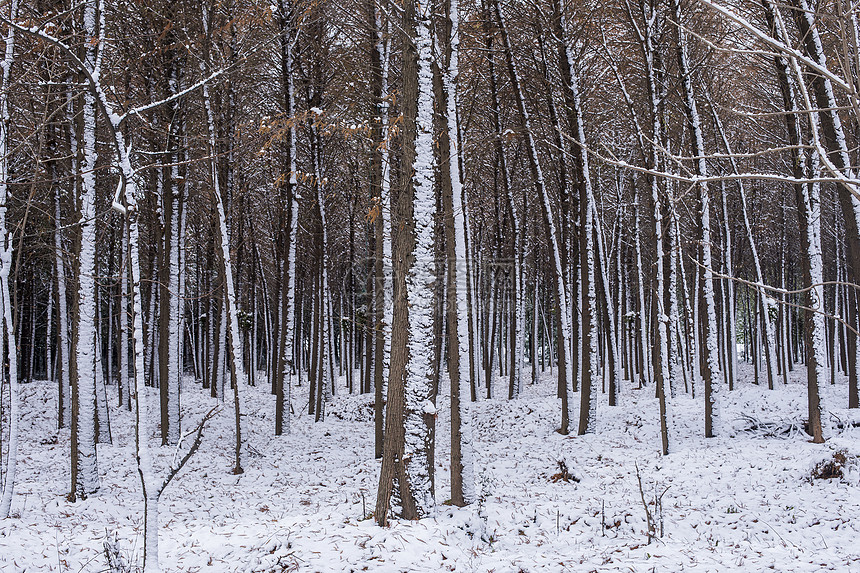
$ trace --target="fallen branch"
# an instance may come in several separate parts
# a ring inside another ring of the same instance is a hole
[[[216,405],[203,417],[196,428],[181,437],[176,447],[174,458],[158,492],[159,497],[166,487],[198,449],[201,443],[204,429],[206,422],[212,418],[220,409],[221,405]],[[192,434],[195,434],[194,441],[189,449],[181,459],[177,463],[176,459],[184,440]]]
[[[634,462],[639,487],[640,497],[646,515],[647,533],[647,544],[650,544],[655,534],[655,529],[651,512],[645,499],[644,490],[638,463]]]
[[[746,423],[746,426],[740,429],[739,431],[756,434],[761,437],[790,438],[800,432],[805,432],[804,428],[805,424],[803,421],[788,420],[774,421],[762,421],[749,414],[741,413],[737,419]]]

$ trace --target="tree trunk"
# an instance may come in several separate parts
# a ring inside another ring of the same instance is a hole
[[[8,101],[10,74],[14,59],[14,31],[10,26],[4,39],[5,54],[0,67],[2,71],[2,91],[0,91],[0,240],[2,248],[0,259],[0,301],[2,316],[3,335],[8,351],[8,369],[10,386],[8,443],[2,490],[0,494],[0,520],[10,516],[17,469],[18,440],[20,429],[20,405],[15,330],[12,320],[12,306],[9,281],[12,262],[13,237],[7,228],[7,216],[9,167],[8,163],[9,129],[11,121]],[[13,1],[10,7],[10,17],[14,19],[17,15],[17,2]]]
[[[820,244],[820,216],[819,191],[817,183],[804,184],[799,182],[794,187],[801,241],[801,262],[804,288],[808,289],[805,296],[804,338],[806,342],[809,429],[815,443],[823,443],[825,410],[819,391],[826,376],[824,341],[824,320],[822,315],[814,312],[821,298],[821,287],[813,287],[822,282],[823,277]],[[786,123],[790,144],[795,147],[792,152],[793,176],[798,179],[818,175],[816,157],[813,153],[810,166],[799,147],[801,143],[801,128],[797,92],[805,95],[804,77],[796,61],[776,56],[774,62],[786,112]],[[762,0],[771,34],[785,38],[784,26],[777,9],[770,0]],[[810,131],[818,129],[815,113],[809,111]],[[804,98],[808,109],[812,109],[811,102]]]
[[[835,169],[848,179],[853,177],[849,152],[831,82],[826,76],[813,73],[805,76],[815,96],[815,103],[822,111],[814,114],[822,131],[827,154],[819,159],[829,171]],[[849,275],[854,284],[860,283],[860,201],[856,196],[857,192],[853,185],[844,182],[836,185],[836,191],[842,213],[850,263]],[[803,42],[804,50],[809,58],[823,67],[827,69],[827,60],[823,49],[819,28],[816,24],[816,10],[805,0],[793,0],[792,12]],[[853,339],[854,363],[849,373],[849,406],[858,407],[857,392],[860,363],[860,345],[854,332],[848,332],[849,341]],[[856,327],[856,306],[854,311],[855,319],[851,323]],[[813,109],[814,105],[808,105],[807,109]]]
[[[520,84],[520,79],[504,19],[500,9],[499,0],[491,0],[494,13],[498,24],[503,46],[507,70],[514,94],[518,113],[526,140],[529,167],[536,193],[541,199],[543,219],[549,236],[550,254],[553,264],[556,295],[558,302],[560,326],[559,347],[564,349],[559,351],[559,387],[563,388],[562,397],[562,415],[560,433],[567,434],[569,421],[568,396],[572,386],[572,371],[568,354],[571,344],[571,331],[568,313],[570,308],[568,294],[565,284],[565,271],[554,212],[539,161],[537,148],[532,130],[530,117],[526,108],[524,96]]]
[[[703,370],[705,401],[705,437],[712,437],[721,433],[720,422],[720,370],[718,356],[717,331],[717,322],[713,278],[713,267],[711,249],[709,192],[707,184],[698,183],[699,217],[701,240],[702,287],[701,294],[703,306]],[[677,47],[678,65],[684,96],[684,106],[691,138],[694,161],[694,173],[700,177],[707,177],[708,173],[705,157],[704,140],[693,87],[692,73],[688,62],[686,36],[680,24],[682,20],[680,0],[669,0],[677,27]]]
[[[471,351],[465,315],[468,308],[467,294],[468,280],[466,273],[466,231],[463,206],[463,191],[460,168],[462,160],[457,143],[458,121],[456,97],[459,68],[459,17],[457,0],[451,0],[447,22],[450,27],[450,36],[436,43],[446,49],[448,62],[440,62],[442,88],[445,124],[439,142],[441,161],[439,167],[441,177],[447,177],[451,184],[442,186],[444,193],[442,199],[447,266],[447,283],[448,369],[450,382],[451,416],[450,424],[451,440],[451,501],[454,505],[463,506],[475,500],[474,472],[471,449],[472,445],[471,426],[465,399],[471,385],[469,363]],[[521,337],[516,337],[514,354],[521,367]],[[519,384],[519,380],[513,380],[516,374],[512,367],[511,384]],[[521,310],[522,301],[516,303]],[[440,34],[437,26],[437,39]],[[443,109],[439,104],[436,109]]]
[[[429,451],[431,431],[436,411],[431,401],[432,385],[428,351],[432,344],[428,336],[431,326],[432,300],[426,293],[432,289],[435,276],[433,262],[434,197],[432,180],[434,170],[433,159],[431,44],[429,22],[418,15],[415,1],[410,1],[405,4],[402,28],[406,35],[403,44],[403,163],[412,166],[412,173],[398,197],[395,223],[402,224],[395,247],[394,323],[383,454],[376,510],[376,520],[381,526],[386,523],[390,500],[396,482],[402,507],[400,517],[414,519],[427,516],[435,505]]]

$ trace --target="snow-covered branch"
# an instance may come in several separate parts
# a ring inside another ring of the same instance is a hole
[[[688,175],[652,169],[623,160],[606,156],[595,150],[588,145],[576,142],[591,155],[601,162],[606,164],[657,177],[687,183],[693,185],[714,182],[740,180],[756,180],[771,181],[792,184],[825,183],[847,183],[853,185],[860,185],[860,180],[847,178],[843,176],[797,178],[776,173],[762,172],[747,172],[728,174],[700,176]],[[563,133],[564,138],[574,140],[569,134]]]
[[[842,78],[808,57],[800,51],[773,37],[769,34],[761,30],[747,19],[733,11],[712,0],[699,0],[699,2],[731,20],[753,35],[757,39],[780,53],[795,59],[807,66],[814,71],[828,78],[833,82],[848,92],[853,92],[853,86]]]
[[[175,447],[173,459],[158,491],[159,496],[189,460],[197,451],[202,441],[204,428],[207,422],[218,413],[221,408],[220,404],[209,410],[200,421],[195,429],[188,432],[183,435]],[[194,439],[190,447],[180,459],[179,455],[183,443],[190,435],[194,435]]]

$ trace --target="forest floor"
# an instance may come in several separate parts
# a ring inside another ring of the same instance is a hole
[[[273,438],[274,401],[264,386],[242,388],[245,474],[232,475],[233,414],[231,401],[208,423],[201,448],[162,496],[160,538],[162,567],[172,572],[382,571],[386,572],[681,571],[860,571],[860,428],[838,429],[825,445],[812,444],[799,428],[806,411],[805,372],[797,368],[790,384],[772,391],[751,384],[749,367],[742,365],[741,383],[723,401],[724,436],[704,440],[702,400],[679,396],[673,403],[674,453],[659,456],[658,406],[651,389],[625,391],[619,407],[600,406],[598,432],[584,437],[558,435],[560,406],[549,371],[515,401],[507,401],[502,381],[497,384],[500,397],[472,404],[479,502],[463,510],[445,505],[449,490],[447,398],[439,397],[436,468],[437,515],[417,522],[396,521],[384,530],[365,518],[374,507],[379,465],[373,458],[372,397],[335,395],[322,424],[304,413],[293,417],[290,435]],[[44,381],[22,385],[23,425],[13,517],[0,522],[0,572],[50,572],[73,573],[107,571],[102,546],[107,533],[116,533],[122,552],[130,562],[140,561],[143,508],[134,457],[132,414],[113,406],[116,388],[109,388],[114,444],[98,446],[102,491],[84,501],[69,503],[69,432],[54,430],[55,387]],[[216,403],[189,380],[183,391],[183,424],[187,431]],[[846,411],[847,389],[844,380],[824,390],[833,413],[841,422],[860,421],[859,411]],[[848,452],[842,479],[810,479],[815,466],[841,450]],[[644,498],[654,519],[657,538],[648,543]],[[294,391],[294,408],[302,412],[307,388]],[[157,448],[161,467],[173,456],[170,448]],[[562,460],[575,479],[557,479]],[[748,431],[751,419],[762,422],[758,430]],[[662,511],[655,507],[654,498],[662,496]]]

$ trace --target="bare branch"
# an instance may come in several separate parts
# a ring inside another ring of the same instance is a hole
[[[206,422],[212,418],[221,408],[220,404],[212,408],[201,420],[195,429],[187,433],[180,439],[175,451],[173,461],[157,493],[159,497],[166,487],[198,449],[201,443]],[[192,445],[182,458],[177,462],[177,457],[184,439],[193,434],[195,435]]]

